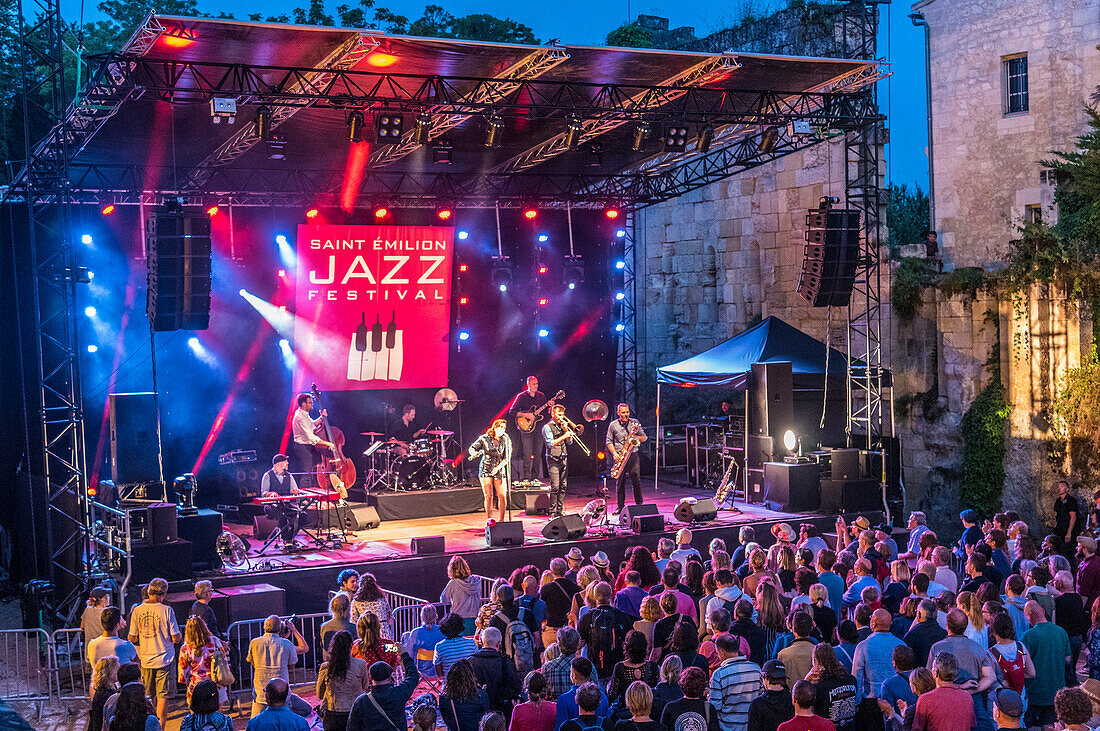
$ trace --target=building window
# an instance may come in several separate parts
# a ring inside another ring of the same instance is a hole
[[[1040,205],[1027,205],[1025,208],[1025,213],[1024,217],[1025,223],[1036,223],[1034,224],[1042,223],[1042,209]]]
[[[1027,113],[1029,109],[1028,74],[1028,63],[1026,54],[1003,59],[1004,73],[1005,105],[1005,114],[1012,114]]]

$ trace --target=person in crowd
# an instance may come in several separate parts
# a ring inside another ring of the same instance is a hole
[[[662,573],[662,583],[658,586],[651,589],[649,594],[661,597],[668,595],[674,595],[677,601],[677,612],[691,618],[694,624],[696,617],[696,604],[690,593],[690,588],[680,582],[682,574],[682,568],[680,563],[670,563]]]
[[[607,582],[609,585],[614,586],[615,580],[615,575],[610,572],[610,560],[604,551],[597,551],[590,560],[592,566],[597,569],[598,575],[598,580]]]
[[[703,581],[705,575],[705,571],[701,562],[692,558],[684,567],[683,576],[683,583],[688,587],[688,594],[695,603],[694,616],[703,616],[698,613],[698,606],[705,592]]]
[[[837,632],[839,641],[836,647],[836,656],[838,660],[845,668],[848,672],[852,672],[854,656],[856,648],[861,641],[858,630],[855,623],[851,620],[843,620],[838,626]]]
[[[1076,576],[1076,586],[1083,599],[1086,612],[1090,612],[1095,600],[1100,594],[1100,558],[1097,554],[1097,543],[1094,537],[1082,536],[1078,538],[1077,557],[1079,561]]]
[[[338,592],[329,601],[329,611],[330,619],[323,623],[318,630],[322,648],[327,648],[333,635],[340,631],[347,631],[352,637],[356,637],[358,633],[356,625],[350,621],[350,612],[351,600],[346,593]],[[359,574],[355,574],[356,582]]]
[[[755,529],[751,526],[742,526],[738,532],[738,545],[731,556],[731,569],[736,570],[742,566],[746,561],[747,556],[746,551],[746,546],[750,543],[755,543]]]
[[[750,553],[747,562],[753,572],[742,580],[742,587],[745,593],[750,596],[755,596],[759,584],[766,578],[770,579],[776,587],[781,585],[781,583],[776,575],[767,569],[767,554],[761,549],[756,549]]]
[[[786,669],[788,690],[798,680],[804,679],[813,666],[813,651],[816,644],[810,636],[814,626],[812,618],[807,612],[797,611],[791,615],[790,625],[794,638],[792,643],[779,652],[777,658]]]
[[[878,583],[873,574],[873,568],[871,562],[865,558],[860,558],[855,564],[853,570],[856,578],[843,593],[842,600],[842,605],[845,609],[853,607],[860,602],[862,591],[866,588],[873,588],[878,589]]]
[[[1028,704],[1025,721],[1028,727],[1052,727],[1056,720],[1054,701],[1057,691],[1065,686],[1066,665],[1071,659],[1071,650],[1068,636],[1062,628],[1051,622],[1042,606],[1036,600],[1029,600],[1024,607],[1031,627],[1020,640],[1031,656],[1035,669],[1035,676],[1026,681]]]
[[[707,551],[710,558],[704,562],[704,569],[711,572],[717,568],[729,568],[729,565],[723,565],[715,566],[716,558],[716,554],[720,553],[725,554],[727,560],[729,555],[724,538],[716,537],[709,542]]]
[[[1058,593],[1054,600],[1055,605],[1054,622],[1066,632],[1070,640],[1071,660],[1066,669],[1066,686],[1077,686],[1076,670],[1085,634],[1089,626],[1089,618],[1084,607],[1083,598],[1075,589],[1073,574],[1068,571],[1059,571],[1054,580],[1055,589]]]
[[[894,648],[893,655],[893,666],[896,673],[883,682],[877,694],[878,705],[887,719],[894,715],[903,716],[906,705],[913,705],[916,701],[917,697],[910,685],[910,676],[915,667],[915,656],[911,648],[903,644]]]
[[[822,640],[826,642],[831,642],[835,641],[838,618],[831,605],[829,591],[825,585],[819,582],[812,585],[809,591],[809,597],[810,601],[806,607]]]
[[[808,549],[815,555],[828,548],[827,544],[821,536],[820,530],[812,523],[804,522],[799,525],[799,532],[798,549]]]
[[[937,618],[938,610],[935,602],[928,599],[922,599],[917,606],[916,621],[902,639],[914,652],[915,664],[919,666],[928,666],[930,652],[934,645],[947,637],[947,631],[939,625]]]
[[[217,638],[210,633],[202,617],[193,614],[188,620],[184,632],[184,642],[180,649],[178,667],[178,683],[186,687],[186,696],[189,701],[194,688],[198,683],[209,679],[217,653],[222,653],[224,658],[228,658],[228,648]]]
[[[679,656],[671,655],[661,663],[659,674],[659,682],[653,687],[653,701],[651,715],[659,720],[664,707],[668,703],[683,697],[683,693],[678,683],[679,676],[683,669]]]
[[[266,689],[269,681],[277,678],[289,684],[289,668],[297,664],[299,655],[309,650],[308,646],[292,622],[285,623],[276,615],[271,615],[263,622],[263,634],[250,642],[246,660],[253,665],[253,690],[254,696],[250,715],[254,717],[263,712],[266,702]],[[311,711],[309,704],[298,696],[292,693],[283,699],[283,703],[294,713],[301,716],[308,716]],[[290,634],[294,641],[287,638],[285,634]]]
[[[753,620],[754,607],[746,598],[737,602],[734,612],[734,621],[730,627],[730,634],[742,638],[748,642],[750,648],[749,659],[760,667],[768,658],[768,633]]]
[[[398,647],[389,640],[383,636],[383,630],[378,616],[371,612],[366,612],[359,617],[357,624],[358,639],[353,643],[352,655],[365,661],[369,668],[375,661],[383,661],[395,668],[399,661]]]
[[[538,578],[528,574],[523,580],[521,594],[516,597],[517,603],[527,612],[531,613],[535,620],[538,628],[535,639],[539,648],[543,647],[542,633],[546,619],[546,604],[539,596],[540,587]]]
[[[1095,602],[1093,606],[1090,615],[1091,622],[1084,645],[1086,658],[1086,669],[1089,678],[1100,681],[1100,602]]]
[[[675,544],[670,538],[660,538],[657,543],[655,565],[659,573],[663,574],[664,570],[667,566],[671,558],[671,554],[675,549]]]
[[[691,546],[693,535],[691,530],[687,528],[681,528],[676,535],[676,546],[670,555],[670,559],[677,561],[686,568],[689,557],[693,557],[702,564],[702,558],[698,550]]]
[[[548,685],[545,675],[540,670],[532,670],[524,680],[524,695],[526,702],[516,705],[512,714],[509,731],[554,731],[556,719],[556,702],[547,699]]]
[[[572,660],[570,671],[571,687],[557,697],[555,726],[560,730],[566,721],[578,718],[581,714],[581,709],[577,696],[580,688],[595,688],[599,693],[599,699],[593,714],[600,719],[606,719],[610,714],[610,705],[606,695],[599,684],[588,679],[594,675],[595,671],[591,663],[587,658],[577,657]]]
[[[716,586],[715,595],[715,600],[722,602],[724,607],[732,614],[737,602],[748,598],[741,587],[739,577],[728,569],[720,569],[713,572]]]
[[[936,654],[932,661],[932,669],[936,682],[936,689],[919,696],[916,702],[913,725],[913,731],[968,731],[978,722],[968,692],[955,685],[959,675],[959,667],[955,657],[951,652],[945,650]],[[960,632],[958,636],[970,643]]]
[[[656,597],[648,596],[642,600],[640,607],[641,619],[634,622],[633,628],[647,636],[648,656],[652,659],[659,658],[662,649],[654,647],[654,635],[656,624],[661,618],[662,614],[659,601]]]
[[[197,684],[191,692],[188,707],[190,711],[182,720],[180,726],[180,731],[233,731],[234,726],[231,718],[220,712],[219,688],[213,680],[204,680]]]
[[[470,660],[458,660],[447,673],[442,693],[439,697],[439,706],[443,722],[449,731],[476,731],[481,718],[490,711],[489,698],[485,688],[480,686]]]
[[[777,637],[786,631],[786,617],[777,583],[768,582],[761,582],[757,589],[755,605],[757,610],[756,622],[766,634],[766,653],[769,658],[773,657]]]
[[[625,586],[615,593],[613,606],[636,620],[641,619],[641,607],[643,600],[649,596],[648,591],[641,586],[642,580],[639,572],[632,570],[625,573]]]
[[[814,663],[806,679],[814,683],[815,691],[814,710],[815,714],[830,720],[839,731],[845,731],[855,728],[855,720],[859,702],[859,697],[856,679],[845,666],[838,662],[833,646],[823,642],[814,647]]]
[[[662,659],[671,652],[671,641],[675,627],[681,623],[690,625],[692,631],[697,633],[697,628],[691,617],[678,612],[678,601],[676,595],[671,592],[662,593],[659,602],[664,616],[654,625],[654,656]]]
[[[351,652],[353,641],[351,633],[342,630],[332,635],[327,651],[328,660],[319,667],[316,685],[316,695],[323,710],[323,719],[324,731],[342,731],[346,728],[351,709],[356,699],[370,687],[367,662],[359,658],[352,657]]]
[[[569,621],[568,617],[574,598],[580,591],[580,587],[572,580],[566,577],[568,569],[565,559],[555,558],[550,563],[550,569],[553,579],[541,588],[539,596],[546,603],[547,613],[543,639],[545,645],[553,642],[559,629],[567,625]]]
[[[826,587],[829,599],[829,606],[839,618],[843,600],[843,595],[846,589],[844,580],[833,570],[836,564],[836,553],[830,549],[826,549],[817,554],[816,563],[818,574],[818,582]]]
[[[762,691],[761,666],[744,657],[740,650],[740,644],[736,638],[728,634],[723,634],[714,641],[720,661],[711,679],[709,703],[714,706],[722,729],[743,729],[748,722],[750,705]],[[665,671],[662,667],[662,679]]]
[[[1002,598],[1002,606],[1012,620],[1015,627],[1017,639],[1021,639],[1030,627],[1024,608],[1027,600],[1024,594],[1027,584],[1022,576],[1014,573],[1007,578],[1004,588],[1005,592]]]
[[[110,720],[113,716],[119,697],[119,690],[128,684],[141,684],[141,669],[139,663],[135,662],[120,664],[117,673],[117,690],[107,698],[103,705],[102,712],[102,721],[100,727],[96,728],[88,727],[88,731],[98,731],[98,729],[107,729]]]
[[[652,715],[653,692],[649,685],[640,681],[635,681],[628,687],[624,696],[626,704],[630,714],[630,718],[617,721],[613,731],[659,731],[663,728],[658,721],[653,720]]]
[[[554,700],[567,691],[575,684],[572,680],[572,664],[580,648],[580,637],[576,630],[570,626],[565,626],[558,630],[556,646],[560,652],[559,656],[546,662],[541,669],[547,681],[547,689],[544,696],[549,700]],[[594,666],[589,662],[586,667],[591,668],[591,675],[582,678],[582,682],[597,682]]]
[[[205,623],[211,635],[215,637],[220,636],[216,615],[210,604],[213,594],[213,587],[211,582],[207,580],[202,580],[195,583],[194,592],[196,599],[190,610],[189,616],[200,616]]]
[[[1057,485],[1058,496],[1055,501],[1054,509],[1055,515],[1055,535],[1067,546],[1072,547],[1077,537],[1081,532],[1084,526],[1084,522],[1081,517],[1082,514],[1076,498],[1071,491],[1070,484],[1065,480],[1060,480]]]
[[[853,674],[861,691],[860,718],[864,718],[868,728],[882,727],[881,713],[876,700],[882,685],[893,673],[893,655],[895,647],[905,645],[890,632],[891,617],[888,611],[879,608],[872,613],[871,624],[872,633],[857,646],[853,658]]]
[[[734,570],[736,574],[741,581],[744,589],[744,580],[753,574],[754,569],[749,558],[755,551],[763,550],[761,545],[754,541],[745,545],[745,559],[739,567]],[[765,555],[765,564],[766,562],[766,553]]]
[[[1025,646],[1016,639],[1014,624],[1007,614],[1002,612],[994,616],[990,629],[993,641],[989,651],[996,664],[995,669],[999,686],[1009,688],[1018,693],[1022,693],[1027,678],[1035,677],[1035,667]]]
[[[411,630],[404,636],[403,641],[405,651],[416,659],[418,669],[422,676],[430,677],[435,676],[435,668],[433,659],[427,659],[438,644],[446,639],[444,635],[437,624],[437,611],[434,604],[424,604],[421,609],[421,625]]]
[[[965,636],[972,640],[982,647],[988,648],[988,631],[982,611],[982,603],[973,591],[962,591],[956,598],[956,607],[966,615],[968,621]]]
[[[1055,712],[1062,731],[1093,731],[1088,723],[1092,715],[1092,704],[1087,694],[1079,688],[1073,687],[1069,687],[1059,690],[1055,697]]]
[[[967,548],[975,546],[983,540],[983,535],[981,530],[978,526],[979,517],[977,511],[968,508],[962,511],[959,516],[960,521],[963,526],[962,534],[957,543],[955,551],[955,555],[960,559],[964,559],[968,556],[968,552]]]
[[[894,614],[899,612],[902,600],[909,596],[909,584],[912,578],[909,566],[905,561],[896,560],[890,563],[890,579],[882,593],[881,600],[884,607]]]
[[[921,600],[914,596],[907,595],[902,601],[897,611],[894,615],[891,626],[891,632],[897,637],[904,640],[904,636],[911,628],[916,619],[917,609]]]
[[[103,631],[103,627],[101,618],[104,611],[110,604],[110,594],[106,589],[99,587],[91,589],[80,619],[80,626],[83,631],[85,647],[89,646],[93,640],[101,635]]]
[[[426,702],[416,706],[411,718],[412,724],[411,731],[436,731],[439,718],[439,711],[432,703]]]
[[[159,722],[156,715],[149,712],[145,691],[142,686],[132,683],[123,686],[120,690],[118,700],[112,717],[107,720],[107,728],[111,731],[160,731],[164,728]],[[264,731],[258,730],[249,729],[249,731]]]
[[[474,623],[481,605],[481,577],[473,575],[467,562],[460,556],[455,555],[448,564],[449,579],[440,597],[440,603],[452,613],[464,619],[464,636],[472,636],[475,630]]]
[[[358,590],[359,582],[359,572],[354,569],[344,569],[337,575],[337,586],[336,595],[345,595],[350,603],[354,599]]]
[[[368,667],[368,675],[370,679],[370,689],[355,700],[348,718],[347,731],[383,731],[390,728],[403,729],[407,727],[405,707],[420,680],[420,676],[415,663],[408,653],[402,652],[400,659],[404,673],[404,679],[399,683],[394,683],[393,676],[394,668],[383,661],[376,661]]]
[[[115,607],[106,607],[101,614],[100,621],[103,629],[101,635],[95,638],[87,645],[86,650],[87,659],[90,667],[94,668],[100,659],[110,656],[115,656],[120,664],[136,662],[138,658],[137,649],[132,642],[118,637],[118,632],[123,623],[120,610]]]
[[[998,729],[1019,729],[1025,710],[1023,700],[1019,693],[1007,688],[1002,688],[994,694],[993,717]]]
[[[503,652],[510,657],[516,665],[517,671],[523,675],[535,668],[537,660],[537,648],[538,642],[535,638],[540,634],[540,625],[533,611],[529,611],[516,602],[514,592],[510,585],[505,584],[497,588],[496,597],[500,607],[491,617],[489,625],[498,629],[502,637],[508,641],[502,645]]]
[[[483,717],[478,727],[478,731],[507,731],[508,723],[507,719],[501,714],[497,712],[490,712]]]
[[[578,708],[578,715],[574,718],[566,720],[559,726],[559,731],[586,731],[594,728],[603,731],[606,727],[604,723],[605,716],[599,714],[600,704],[605,702],[602,691],[595,683],[584,683],[575,692],[575,697]]]
[[[969,620],[966,614],[958,608],[948,611],[946,619],[948,637],[932,646],[930,651],[928,665],[935,672],[933,664],[937,656],[945,653],[951,655],[955,670],[962,682],[975,681],[967,684],[967,691],[971,694],[976,722],[985,726],[991,723],[988,706],[988,691],[996,681],[996,674],[991,657],[986,649],[966,636]]]
[[[492,626],[482,631],[482,648],[469,659],[479,684],[487,689],[491,709],[502,713],[506,718],[510,717],[513,702],[519,697],[521,688],[515,663],[510,656],[501,653],[502,636],[500,630]]]
[[[699,643],[697,633],[692,626],[686,623],[680,623],[674,628],[669,647],[671,653],[680,657],[683,667],[698,667],[709,677],[710,672],[708,659],[698,651]]]
[[[921,511],[912,511],[909,516],[907,522],[907,528],[909,532],[909,539],[905,551],[898,554],[897,558],[907,564],[911,570],[915,568],[920,552],[920,540],[923,535],[930,530],[927,524],[927,518],[925,513]]]
[[[764,691],[749,703],[747,726],[747,731],[768,731],[793,718],[795,714],[792,699],[791,692],[788,688],[790,678],[783,663],[778,660],[770,660],[765,663],[761,674]]]
[[[464,636],[465,624],[464,618],[457,614],[451,613],[445,616],[439,627],[444,639],[435,645],[433,659],[437,677],[445,677],[455,662],[471,657],[478,649],[475,641],[470,637]]]
[[[829,720],[820,716],[815,713],[816,690],[812,684],[804,680],[797,681],[792,692],[793,710],[793,718],[782,723],[777,726],[777,731],[836,731],[836,726]]]
[[[791,605],[792,610],[801,605],[809,605],[810,601],[809,592],[812,586],[816,583],[817,577],[816,573],[811,569],[803,566],[796,569],[794,576],[794,590]]]
[[[662,712],[661,723],[666,729],[693,728],[705,729],[709,731],[719,731],[719,713],[712,703],[704,697],[707,691],[707,679],[705,671],[694,666],[682,670],[678,681],[683,694],[682,698],[670,702],[665,705]]]
[[[388,600],[379,586],[373,574],[365,572],[359,576],[359,587],[351,606],[351,621],[358,622],[359,618],[367,613],[372,613],[377,617],[381,625],[382,636],[393,641],[392,618],[392,611]]]
[[[94,662],[92,674],[90,682],[91,694],[88,729],[92,731],[99,731],[103,726],[103,712],[104,706],[109,697],[118,691],[118,681],[119,659],[113,655],[107,655]]]
[[[641,578],[640,586],[648,592],[653,587],[661,583],[661,573],[657,567],[652,554],[644,546],[638,545],[628,551],[626,565],[616,578],[615,586],[616,590],[622,589],[626,584],[626,574],[631,571],[637,571]]]
[[[1026,579],[1027,586],[1024,595],[1027,600],[1033,600],[1039,603],[1048,619],[1052,618],[1054,613],[1054,599],[1048,584],[1052,581],[1053,577],[1046,566],[1040,564],[1031,569],[1028,573]]]
[[[648,647],[646,637],[638,630],[631,630],[626,634],[623,644],[623,659],[614,666],[607,688],[607,696],[617,718],[624,719],[628,717],[625,695],[631,684],[640,681],[651,687],[657,684],[660,670],[656,664],[648,659]]]
[[[148,597],[133,609],[129,624],[129,641],[137,646],[137,653],[142,670],[142,678],[147,695],[156,699],[156,715],[162,729],[167,726],[167,705],[170,688],[170,675],[175,658],[175,645],[183,639],[178,627],[173,609],[164,602],[168,589],[168,583],[162,578],[154,578],[148,583]]]

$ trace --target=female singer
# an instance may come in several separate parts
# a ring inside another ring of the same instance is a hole
[[[507,424],[504,419],[496,419],[489,429],[471,445],[468,452],[471,459],[480,457],[479,478],[484,493],[484,507],[488,525],[493,525],[492,510],[494,491],[498,502],[497,520],[504,521],[506,502],[506,492],[504,482],[506,466],[510,462],[512,454],[512,445],[509,436],[505,433]]]

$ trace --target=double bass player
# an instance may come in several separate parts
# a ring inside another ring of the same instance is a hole
[[[322,409],[318,418],[312,418],[310,414],[314,407],[314,400],[309,392],[298,394],[297,405],[292,422],[293,450],[302,475],[300,483],[302,489],[314,488],[314,475],[321,458],[318,449],[333,449],[334,445],[318,436],[317,431],[328,412]]]

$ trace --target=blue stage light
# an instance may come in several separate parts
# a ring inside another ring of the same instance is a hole
[[[547,234],[543,233],[538,235],[538,240],[540,243],[544,243],[548,241],[549,240],[549,236]]]
[[[549,332],[547,328],[543,328],[538,331],[538,335],[540,338],[544,338],[549,336]]]
[[[94,318],[97,314],[97,309],[93,306],[87,306],[84,310],[85,315],[90,318]]]
[[[468,341],[470,338],[470,333],[464,330],[459,332],[458,337],[460,341]]]
[[[617,229],[615,233],[616,238],[621,238],[625,237],[626,233],[625,229]]]
[[[625,327],[626,326],[622,323],[616,323],[615,327],[614,328],[615,332],[620,333],[624,331]]]
[[[624,260],[617,260],[615,263],[615,267],[617,270],[621,270],[625,269],[626,264]]]
[[[198,338],[193,336],[187,339],[188,346],[193,350],[199,350],[201,346]]]
[[[620,291],[615,293],[615,299],[618,301],[622,301],[625,297],[625,293]]]
[[[465,230],[459,230],[457,234],[459,240],[465,240],[469,237],[469,232]]]
[[[93,237],[89,234],[83,234],[81,238],[82,244],[89,245],[93,244]]]
[[[97,352],[98,350],[98,346],[94,344],[89,344],[87,347],[87,352],[93,354]]]
[[[276,243],[280,245],[286,245],[289,243],[287,238],[284,234],[280,234],[276,236]]]

